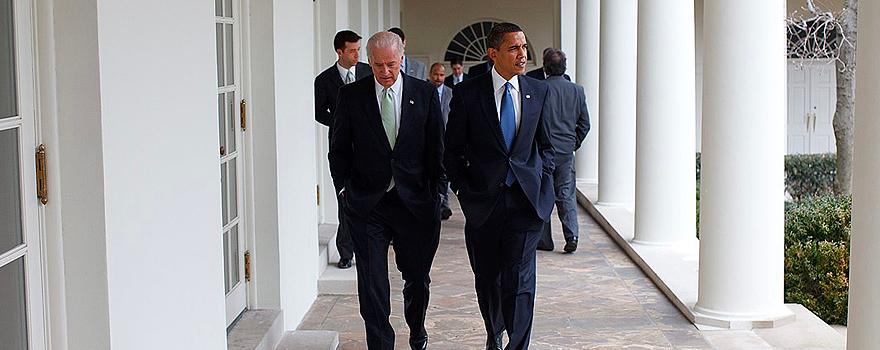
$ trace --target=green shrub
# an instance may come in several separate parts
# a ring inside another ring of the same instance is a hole
[[[786,191],[794,201],[799,201],[807,197],[832,193],[836,170],[836,154],[815,154],[813,155],[789,155],[785,157],[785,183]]]
[[[829,324],[846,324],[848,299],[849,250],[851,223],[851,197],[825,195],[814,197],[787,206],[785,228],[785,302],[802,304]]]

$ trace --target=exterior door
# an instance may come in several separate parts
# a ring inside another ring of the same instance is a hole
[[[41,251],[40,212],[40,202],[37,198],[35,166],[35,155],[38,137],[36,124],[33,44],[32,5],[23,0],[0,0],[0,348],[12,350],[42,349],[46,347],[43,306],[43,272]]]
[[[226,316],[227,326],[231,325],[245,309],[247,305],[247,289],[245,277],[245,229],[243,204],[243,161],[241,115],[242,97],[240,39],[240,9],[238,0],[215,0],[215,21],[218,88],[217,92],[219,136],[219,165],[221,176],[220,184],[222,193],[222,232],[224,264],[224,284],[226,296]]]
[[[787,128],[787,154],[803,154],[832,153],[836,151],[836,147],[832,121],[836,106],[836,76],[835,65],[824,61],[808,60],[793,60],[789,62],[788,73],[788,105]]]

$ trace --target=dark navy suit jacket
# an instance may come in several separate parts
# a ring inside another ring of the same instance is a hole
[[[326,69],[316,77],[314,82],[315,104],[315,120],[320,123],[328,127],[332,125],[334,114],[334,110],[337,103],[337,97],[339,88],[345,85],[340,75],[335,63]],[[367,64],[358,62],[356,68],[356,74],[355,81],[372,75],[371,67]]]
[[[544,83],[525,76],[519,76],[522,114],[519,128],[513,142],[512,150],[508,151],[504,143],[495,101],[491,74],[483,74],[456,85],[451,103],[446,136],[446,151],[444,162],[453,191],[457,193],[464,213],[469,224],[478,226],[485,222],[500,197],[508,169],[512,169],[527,198],[541,219],[548,220],[555,198],[552,175],[554,170],[553,151],[546,124],[547,116],[546,100],[548,88]]]
[[[338,193],[344,189],[344,199],[349,209],[361,218],[367,218],[385,194],[392,177],[398,193],[404,204],[415,216],[433,220],[439,216],[439,198],[440,182],[444,172],[442,163],[444,127],[436,88],[429,83],[401,73],[399,79],[403,79],[400,122],[396,142],[392,148],[385,133],[376,96],[375,78],[362,79],[342,87],[340,91],[328,158],[334,185]]]

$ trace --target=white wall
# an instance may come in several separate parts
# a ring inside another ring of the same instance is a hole
[[[533,49],[535,62],[541,64],[541,51],[548,46],[559,47],[559,0],[510,1],[500,0],[471,1],[465,0],[431,1],[413,0],[402,0],[402,28],[407,34],[407,55],[429,57],[431,62],[443,61],[447,46],[456,33],[465,27],[482,20],[501,20],[516,23],[522,27]]]
[[[98,42],[100,61],[103,151],[109,302],[112,347],[118,349],[219,349],[225,347],[225,305],[223,287],[220,178],[218,160],[214,10],[213,3],[156,0],[147,2],[98,1]]]
[[[285,329],[292,330],[297,327],[317,295],[317,236],[317,210],[315,200],[315,154],[313,92],[312,80],[301,77],[314,77],[312,44],[313,40],[312,3],[297,1],[274,0],[274,32],[276,119],[278,177],[279,181],[278,190],[279,238],[281,285],[281,305],[284,311]]]
[[[49,161],[50,201],[46,208],[47,266],[49,278],[47,288],[53,349],[110,349],[110,339],[105,218],[103,146],[97,26],[96,1],[72,2],[41,0],[38,7],[40,82],[40,112]]]

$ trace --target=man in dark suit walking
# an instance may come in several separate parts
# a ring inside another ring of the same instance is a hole
[[[328,127],[332,126],[339,88],[362,78],[372,75],[369,65],[359,62],[360,43],[361,37],[355,32],[348,30],[344,30],[337,33],[334,38],[334,48],[338,57],[336,63],[325,70],[315,78],[314,84],[315,98],[315,120]],[[341,257],[336,266],[342,269],[351,268],[354,248],[344,214],[343,203],[338,202],[338,213],[339,223],[336,238],[336,247]]]
[[[548,87],[547,107],[549,111],[547,121],[550,138],[555,150],[554,161],[556,167],[554,173],[554,181],[556,196],[556,205],[566,243],[563,249],[566,253],[573,253],[578,247],[578,222],[577,213],[574,153],[581,145],[590,129],[589,117],[583,88],[563,78],[566,68],[566,57],[562,51],[551,48],[544,56],[544,69],[548,76],[545,81]],[[548,219],[538,246],[540,250],[553,250],[554,246]]]
[[[395,333],[389,321],[390,310],[390,291],[387,260],[389,244],[393,239],[397,268],[401,271],[403,280],[404,315],[410,330],[409,342],[412,349],[425,349],[427,345],[425,317],[429,299],[430,270],[439,242],[439,192],[442,175],[443,123],[436,89],[426,82],[400,73],[400,63],[403,58],[403,44],[398,36],[389,32],[379,32],[369,39],[367,51],[374,78],[363,79],[340,89],[329,156],[332,178],[340,199],[345,202],[357,256],[358,295],[361,315],[365,324],[367,345],[370,350],[394,349]]]
[[[445,68],[441,62],[435,62],[430,66],[428,80],[436,87],[440,100],[441,114],[445,125],[448,120],[449,108],[453,93],[452,88],[443,83],[448,80],[445,76]],[[446,220],[451,217],[452,211],[448,204],[448,181],[444,178],[441,184],[442,189],[440,194],[441,200],[441,220]]]
[[[453,190],[458,196],[466,219],[465,236],[480,309],[487,332],[487,349],[501,349],[501,333],[506,330],[509,338],[508,350],[527,349],[530,341],[535,295],[536,246],[543,224],[549,217],[554,199],[552,174],[554,170],[553,152],[545,122],[547,87],[542,82],[522,76],[526,65],[528,48],[523,30],[513,23],[499,23],[490,30],[488,53],[495,65],[490,72],[470,79],[455,87],[447,128],[446,170]]]
[[[452,70],[452,74],[446,77],[443,83],[450,88],[453,88],[454,86],[468,78],[469,75],[463,72],[463,65],[461,59],[453,58],[450,62],[450,66]]]
[[[546,71],[546,66],[547,62],[548,54],[557,50],[551,47],[544,48],[542,55],[542,67],[537,68],[526,73],[526,75],[535,79],[542,80],[548,79],[549,75]],[[570,76],[564,73],[562,76],[566,81],[571,81]]]

